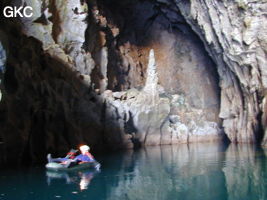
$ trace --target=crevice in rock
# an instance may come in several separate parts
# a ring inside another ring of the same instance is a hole
[[[60,19],[57,8],[56,1],[57,0],[50,0],[50,4],[49,9],[52,14],[53,15],[49,18],[48,18],[52,23],[53,24],[52,29],[52,36],[55,42],[57,43],[58,41],[58,37],[61,31],[60,22],[61,24]]]
[[[256,144],[261,145],[264,138],[264,127],[262,123],[263,113],[264,112],[259,112],[258,116],[257,114],[257,119],[259,123],[258,122],[258,126],[255,132],[255,138]]]
[[[8,94],[12,94],[16,93],[16,92],[18,89],[18,83],[15,73],[15,68],[11,65],[7,65],[7,69],[5,73],[3,83],[4,81],[5,90]]]

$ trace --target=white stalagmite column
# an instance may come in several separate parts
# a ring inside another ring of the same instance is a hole
[[[149,53],[149,60],[147,70],[147,77],[144,89],[143,89],[144,91],[152,96],[153,104],[156,102],[154,101],[158,99],[158,89],[157,91],[158,84],[158,80],[157,67],[155,58],[154,51],[152,48]]]

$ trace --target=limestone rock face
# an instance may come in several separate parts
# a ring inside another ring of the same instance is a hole
[[[266,80],[266,39],[267,23],[265,13],[267,6],[266,1],[207,1],[203,2],[195,0],[175,2],[178,7],[187,22],[199,36],[205,45],[206,49],[216,64],[220,78],[221,97],[220,116],[223,120],[223,126],[226,133],[230,140],[234,142],[252,142],[258,140],[263,137],[261,128],[261,116],[266,122],[266,112],[262,100],[265,96]],[[264,138],[263,143],[267,143]],[[262,125],[265,126],[265,121]]]
[[[108,134],[107,138],[111,140],[112,136],[119,132],[123,133],[114,141],[110,143],[114,144],[118,142],[115,141],[121,141],[124,147],[128,147],[144,145],[152,145],[167,144],[184,143],[200,141],[209,141],[222,139],[222,134],[218,124],[214,121],[203,120],[205,113],[202,109],[193,108],[189,103],[185,102],[186,98],[178,95],[166,96],[164,89],[158,82],[157,63],[154,54],[154,50],[151,48],[149,55],[149,60],[146,74],[148,75],[144,88],[140,91],[133,89],[123,92],[119,92],[105,91],[102,97],[107,100],[106,107],[112,109],[107,109],[107,116],[105,121],[108,121],[107,129],[106,131]],[[118,119],[120,126],[120,131],[111,127],[116,123]],[[117,115],[111,114],[112,118],[108,117],[111,113],[117,113]]]
[[[167,141],[170,145],[172,142],[168,132],[164,132],[162,127],[167,119],[170,112],[170,102],[168,98],[163,98],[159,97],[159,90],[158,79],[156,69],[156,63],[153,48],[149,54],[149,63],[147,68],[147,72],[148,76],[143,90],[139,91],[135,89],[132,89],[122,93],[120,97],[118,96],[118,92],[113,95],[108,96],[105,92],[103,97],[107,100],[107,107],[115,107],[118,111],[118,115],[124,122],[121,127],[124,134],[128,135],[128,137],[122,136],[125,146],[130,147],[135,146],[137,147],[143,144],[146,145],[156,145],[164,143],[164,138],[169,137]],[[113,136],[108,136],[111,138]],[[114,122],[110,124],[114,124]]]
[[[197,0],[183,1],[160,0],[156,1],[122,1],[116,0],[108,1],[92,0],[86,1],[74,0],[70,1],[24,0],[24,4],[32,6],[35,12],[31,18],[18,18],[1,20],[1,31],[6,38],[1,36],[0,40],[8,54],[6,64],[6,71],[1,85],[3,96],[0,107],[0,141],[5,152],[6,163],[19,154],[19,161],[36,161],[44,159],[47,152],[60,154],[82,143],[88,143],[93,149],[136,147],[143,145],[168,144],[218,140],[225,136],[224,131],[232,142],[261,142],[266,145],[266,135],[262,134],[266,126],[266,102],[265,88],[267,84],[266,73],[266,30],[265,1],[201,1]],[[20,0],[5,0],[0,3],[1,8],[7,5],[22,5]]]

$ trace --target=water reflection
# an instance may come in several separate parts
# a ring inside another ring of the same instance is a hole
[[[15,171],[0,171],[0,199],[15,199],[26,200],[54,199],[58,198],[65,199],[88,199],[111,200],[119,199],[126,200],[144,200],[148,199],[159,200],[173,200],[177,199],[190,200],[249,200],[253,199],[262,200],[267,200],[267,165],[266,152],[262,149],[256,149],[255,147],[247,145],[231,145],[227,147],[214,144],[194,144],[190,145],[167,146],[157,147],[151,147],[135,151],[129,151],[125,153],[119,153],[111,154],[98,158],[102,166],[100,174],[92,171],[83,171],[68,173],[57,173],[44,171],[44,168]]]
[[[109,186],[109,190],[108,199],[179,199],[190,200],[195,199],[199,200],[218,199],[216,200],[225,199],[233,200],[242,199],[267,199],[266,188],[267,184],[266,169],[266,157],[264,153],[261,149],[256,149],[252,146],[246,145],[235,146],[231,145],[227,148],[213,144],[188,145],[153,147],[141,150],[126,157],[119,172],[120,174],[116,186]],[[124,169],[132,169],[130,175],[132,176],[126,176],[130,173]]]
[[[262,200],[267,199],[267,166],[266,155],[263,149],[256,149],[252,146],[243,145],[241,146],[231,145],[226,152],[225,161],[226,165],[222,168],[225,175],[228,194],[228,199],[230,200],[241,199],[246,200],[257,199]]]
[[[46,172],[47,180],[47,184],[50,186],[53,180],[65,180],[65,183],[68,184],[79,184],[81,192],[83,190],[89,189],[88,188],[89,184],[90,186],[91,181],[98,172],[99,174],[99,171],[85,170],[81,171],[71,172],[62,172],[48,171]]]
[[[216,145],[182,145],[178,146],[172,146],[152,147],[141,150],[135,153],[131,156],[126,157],[127,162],[123,162],[123,166],[120,172],[122,175],[128,173],[123,170],[130,167],[127,163],[133,163],[134,166],[131,174],[135,176],[120,176],[117,186],[110,189],[109,199],[191,199],[225,199],[227,192],[225,184],[225,178],[222,169],[224,163],[225,155],[220,147]],[[129,157],[134,160],[129,161]]]

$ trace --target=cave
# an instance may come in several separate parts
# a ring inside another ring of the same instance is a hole
[[[255,20],[252,14],[247,17],[249,10],[244,9],[241,5],[229,2],[229,11],[222,2],[208,3],[203,4],[199,1],[143,0],[109,0],[35,1],[27,0],[26,4],[34,8],[33,16],[29,18],[5,18],[1,16],[0,30],[1,54],[6,54],[6,58],[0,58],[1,76],[0,129],[0,149],[3,153],[0,159],[0,163],[44,162],[48,151],[60,156],[69,149],[84,143],[89,144],[93,152],[131,148],[137,148],[142,146],[219,141],[229,141],[235,143],[251,143],[266,144],[266,137],[264,133],[266,121],[265,88],[267,83],[264,68],[266,64],[266,41],[264,37],[264,31],[258,35],[253,34],[254,26],[263,22],[266,16]],[[5,5],[21,5],[20,1],[5,0],[0,3],[2,9]],[[236,24],[230,23],[236,17]],[[250,7],[256,6],[251,2]]]

